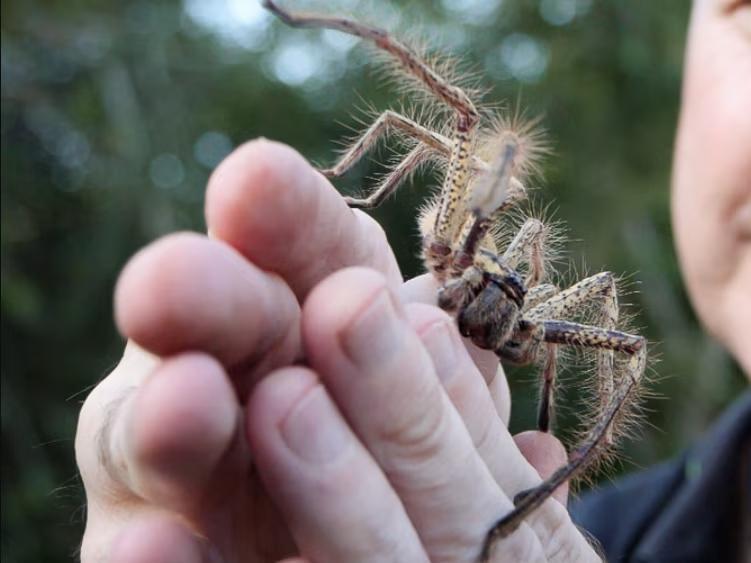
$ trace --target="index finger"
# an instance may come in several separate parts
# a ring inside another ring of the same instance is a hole
[[[334,187],[299,154],[288,146],[263,139],[257,139],[240,147],[219,166],[210,179],[206,199],[206,217],[210,233],[234,247],[250,261],[261,268],[281,275],[301,300],[320,281],[337,270],[350,266],[366,266],[380,271],[395,289],[403,281],[398,266],[381,227],[367,215],[350,210]]]

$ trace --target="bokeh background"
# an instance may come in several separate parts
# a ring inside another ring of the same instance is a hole
[[[111,293],[119,270],[136,249],[165,234],[179,229],[204,230],[201,202],[211,170],[238,144],[261,135],[289,143],[317,163],[331,163],[339,140],[355,122],[351,112],[365,100],[381,110],[404,102],[369,63],[369,51],[337,33],[284,29],[252,0],[162,0],[107,2],[99,0],[8,0],[2,8],[2,561],[62,561],[74,559],[85,519],[84,497],[72,454],[77,412],[90,387],[117,362],[123,344],[112,323]],[[350,0],[325,3],[324,10],[365,13],[388,29],[422,28],[433,46],[461,56],[483,75],[491,100],[510,101],[541,117],[554,149],[536,196],[570,226],[569,257],[574,264],[632,274],[632,310],[662,359],[653,369],[655,397],[647,401],[649,420],[638,437],[625,445],[624,461],[600,480],[655,463],[684,449],[746,385],[743,376],[722,349],[703,334],[689,306],[673,251],[669,219],[669,173],[689,4],[683,0],[642,1],[540,0],[456,0],[364,3]],[[414,210],[436,179],[426,174],[375,213],[395,247],[406,276],[420,272]],[[512,372],[515,430],[531,427],[534,391],[529,374]],[[379,165],[366,161],[339,183],[343,191],[358,190]],[[573,400],[576,394],[576,377],[570,377]]]

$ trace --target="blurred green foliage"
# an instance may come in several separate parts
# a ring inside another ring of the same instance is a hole
[[[253,0],[11,1],[2,3],[2,556],[4,561],[58,561],[74,558],[85,520],[84,498],[74,462],[73,445],[77,413],[88,389],[117,361],[123,345],[112,323],[111,293],[119,270],[135,250],[160,236],[179,229],[203,230],[202,193],[211,170],[232,147],[260,134],[286,142],[314,161],[328,163],[352,119],[349,113],[364,100],[382,109],[405,101],[378,79],[365,51],[335,34],[286,30],[260,12]],[[639,293],[631,297],[638,321],[662,358],[655,366],[657,398],[648,403],[650,424],[626,448],[626,459],[645,467],[684,448],[743,387],[743,378],[726,354],[703,334],[690,310],[672,249],[668,193],[672,141],[677,114],[688,3],[683,1],[489,0],[382,2],[371,5],[372,18],[392,28],[418,21],[438,46],[460,55],[484,75],[493,100],[510,100],[542,116],[556,152],[545,164],[545,181],[536,194],[541,203],[555,202],[556,216],[570,225],[572,261],[589,269],[631,273]],[[419,271],[414,211],[434,179],[427,175],[377,211],[408,277]],[[516,379],[511,371],[516,429],[530,427],[534,392],[526,376]],[[375,167],[365,164],[342,181],[343,189],[356,189]],[[343,3],[360,14],[358,1],[328,3],[328,11]]]

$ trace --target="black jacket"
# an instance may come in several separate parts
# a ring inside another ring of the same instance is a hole
[[[606,488],[589,493],[573,504],[571,510],[574,521],[594,536],[601,544],[604,553],[611,563],[624,562],[653,563],[662,562],[699,563],[729,563],[743,561],[751,555],[751,391],[734,404],[698,443],[679,459],[627,477]]]

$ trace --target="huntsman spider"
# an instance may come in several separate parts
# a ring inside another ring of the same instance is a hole
[[[501,360],[515,365],[538,364],[542,366],[538,427],[542,432],[550,429],[558,359],[561,345],[594,352],[597,390],[596,421],[569,455],[569,461],[538,486],[515,495],[513,510],[501,516],[488,532],[479,558],[486,561],[496,540],[509,535],[564,482],[577,476],[612,445],[645,371],[647,352],[646,338],[619,330],[619,309],[616,277],[608,271],[592,275],[563,290],[546,281],[546,240],[550,232],[542,221],[529,217],[501,252],[492,233],[503,216],[527,197],[524,182],[534,168],[541,149],[534,128],[514,119],[491,117],[480,111],[466,91],[442,75],[441,68],[385,31],[346,18],[294,13],[280,7],[274,0],[263,0],[264,6],[291,27],[337,30],[368,41],[391,59],[393,65],[451,112],[450,125],[441,133],[395,111],[385,111],[345,152],[334,166],[321,172],[332,179],[343,175],[388,133],[412,141],[410,150],[367,198],[345,198],[352,208],[375,208],[397,189],[412,172],[423,164],[439,162],[445,171],[442,188],[423,212],[419,221],[425,267],[439,281],[438,305],[455,316],[460,333],[481,348],[494,351]]]

